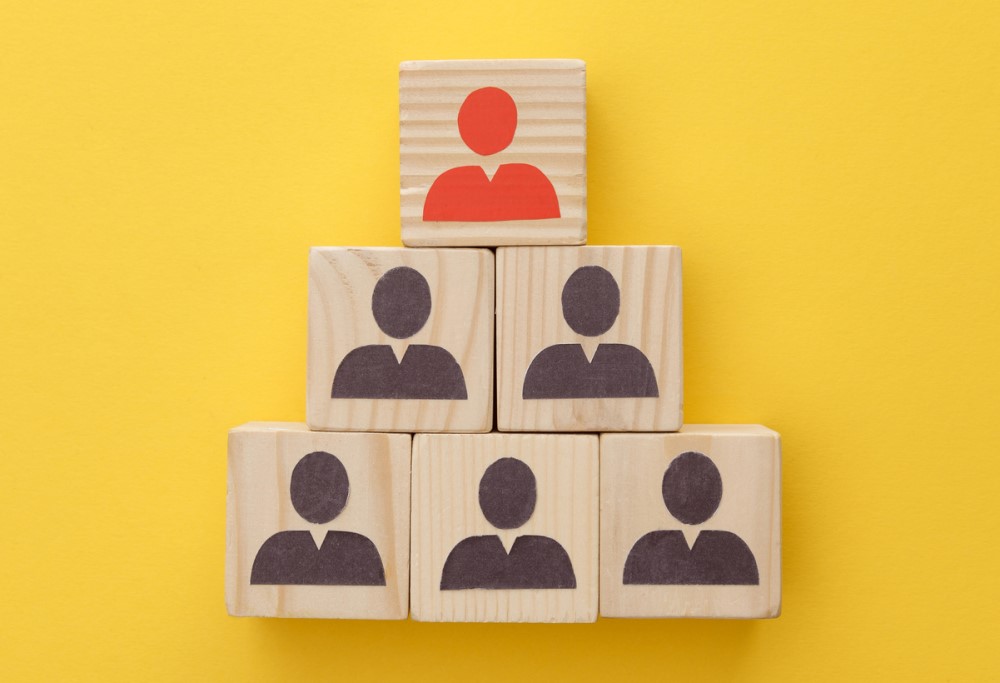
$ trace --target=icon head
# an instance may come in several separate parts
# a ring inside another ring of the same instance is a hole
[[[385,334],[397,339],[403,339],[413,336],[424,326],[429,317],[431,309],[431,296],[429,286],[425,278],[415,269],[408,267],[397,267],[389,270],[376,283],[372,297],[372,310],[376,323]]]
[[[536,480],[530,467],[516,458],[506,457],[496,461],[487,468],[481,479],[479,489],[479,503],[485,517],[495,527],[501,529],[515,529],[527,522],[533,513],[536,501]]]
[[[517,124],[517,108],[512,97],[502,89],[494,87],[486,87],[474,91],[467,96],[460,108],[458,116],[458,127],[461,138],[472,151],[484,156],[497,153],[509,146],[513,139]]]
[[[722,494],[722,482],[720,473],[710,458],[701,453],[691,451],[683,453],[675,458],[668,467],[663,477],[662,486],[662,496],[667,509],[677,519],[685,524],[694,525],[707,521],[716,511],[720,503]]]
[[[584,266],[577,269],[567,280],[562,292],[562,303],[563,315],[568,325],[577,333],[586,336],[598,336],[608,331],[613,325],[618,315],[620,307],[620,292],[616,281],[610,272],[599,266]]]
[[[310,522],[317,524],[327,523],[337,517],[346,505],[349,493],[349,482],[346,470],[339,458],[327,452],[317,451],[304,456],[295,466],[291,476],[290,493],[293,506],[300,516]]]

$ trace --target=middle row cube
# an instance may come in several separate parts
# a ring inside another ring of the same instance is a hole
[[[514,247],[491,250],[479,249],[313,248],[310,255],[307,421],[312,429],[329,430],[421,432],[488,432],[493,428],[494,377],[497,385],[497,428],[506,431],[676,431],[682,423],[681,274],[680,249],[672,246],[615,246],[611,247]]]

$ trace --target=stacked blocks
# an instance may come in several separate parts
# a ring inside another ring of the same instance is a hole
[[[585,64],[574,60],[407,62],[399,67],[402,248],[315,248],[310,251],[307,424],[250,423],[229,432],[226,604],[232,615],[437,621],[594,622],[598,616],[766,618],[780,612],[780,445],[777,433],[755,425],[682,425],[681,253],[676,246],[577,246],[586,242]]]

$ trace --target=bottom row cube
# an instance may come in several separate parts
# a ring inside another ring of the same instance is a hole
[[[593,622],[599,613],[611,617],[774,617],[780,611],[780,448],[777,433],[759,426],[686,426],[678,433],[579,435],[527,434],[418,434],[411,443],[410,435],[314,432],[297,423],[252,423],[230,432],[226,588],[227,607],[232,615],[378,619],[414,619],[424,621]]]

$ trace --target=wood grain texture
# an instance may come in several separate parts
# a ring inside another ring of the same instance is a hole
[[[488,432],[493,426],[494,255],[486,249],[312,248],[309,263],[309,332],[307,379],[307,422],[312,429],[359,431]],[[391,344],[398,360],[409,345],[432,345],[443,349],[456,359],[464,377],[467,400],[413,399],[330,398],[334,377],[345,356],[358,347]],[[380,329],[373,316],[372,295],[378,279],[393,267],[410,266],[422,274],[430,287],[431,307],[429,319],[417,333],[403,340],[391,338]]]
[[[578,60],[470,60],[466,61],[413,61],[400,64],[399,98],[400,116],[400,170],[402,242],[409,246],[485,246],[531,244],[582,244],[586,242],[586,141],[585,64]],[[434,180],[443,172],[460,166],[482,166],[490,177],[500,164],[530,164],[540,169],[552,183],[559,201],[560,217],[551,219],[478,222],[423,221],[424,200]],[[500,87],[511,95],[518,107],[517,131],[510,146],[494,155],[481,156],[469,149],[460,137],[457,122],[458,111],[467,95],[478,88]]]
[[[414,445],[414,465],[412,486],[411,601],[413,619],[423,621],[590,622],[596,620],[598,592],[598,438],[594,435],[517,435],[496,433],[485,435],[416,435]],[[577,585],[576,589],[440,590],[442,571],[450,551],[464,538],[497,533],[508,550],[516,537],[525,534],[541,535],[555,540],[566,550],[572,563]],[[520,528],[502,531],[493,527],[480,509],[478,494],[480,481],[486,468],[504,456],[520,459],[532,469],[537,483],[537,502],[531,518]]]
[[[226,605],[231,616],[250,616],[370,619],[405,619],[408,613],[409,555],[410,435],[312,432],[302,423],[251,423],[229,431],[226,560]],[[361,533],[375,544],[384,566],[385,586],[275,585],[251,585],[253,563],[262,545],[276,532],[310,530],[320,544],[327,530]],[[314,451],[325,451],[339,458],[349,475],[350,491],[345,508],[333,520],[324,524],[312,524],[301,518],[291,502],[289,489],[292,471],[302,457]]]
[[[585,247],[506,247],[497,249],[497,340],[498,428],[503,431],[597,432],[602,431],[675,431],[682,423],[682,359],[681,252],[677,246],[589,246]],[[657,382],[659,398],[611,398],[523,399],[524,381],[529,365],[539,352],[555,344],[582,344],[589,359],[599,343],[627,344],[640,350],[651,363]],[[599,266],[610,272],[620,289],[620,312],[611,329],[598,337],[587,337],[574,332],[564,319],[561,294],[568,278],[581,266]]]
[[[601,616],[612,617],[769,618],[779,616],[781,604],[781,462],[779,434],[757,425],[685,425],[678,434],[601,434]],[[648,532],[663,530],[682,530],[689,547],[702,529],[733,532],[746,543],[756,560],[760,585],[623,585],[623,571],[632,546]],[[675,457],[692,450],[710,457],[722,478],[722,498],[717,510],[703,524],[687,525],[674,518],[665,505],[662,490],[663,474]]]

